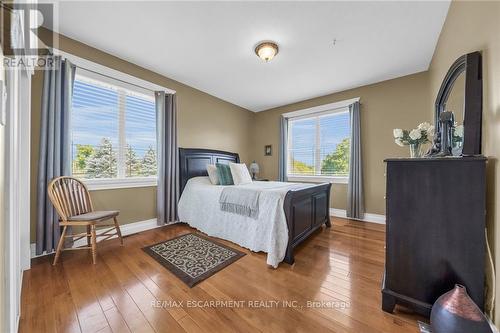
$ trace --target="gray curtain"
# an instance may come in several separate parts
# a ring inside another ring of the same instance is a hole
[[[70,110],[72,102],[72,94],[76,67],[67,60],[55,55],[53,66],[45,68],[41,105],[41,124],[39,146],[40,145],[37,183],[36,248],[36,254],[42,254],[45,250],[48,254],[56,248],[60,233],[58,217],[47,195],[47,186],[52,179],[59,176],[71,174],[71,148],[70,125]]]
[[[157,221],[158,225],[178,221],[177,208],[180,193],[179,188],[179,170],[178,155],[177,132],[177,112],[176,95],[163,92],[155,92],[156,107],[157,127],[158,172],[157,201]]]
[[[279,181],[286,182],[287,180],[287,151],[288,129],[288,119],[282,116],[281,115],[280,122],[280,136],[279,159]]]
[[[351,134],[350,141],[350,165],[348,182],[347,215],[348,218],[362,219],[364,215],[363,184],[362,162],[361,145],[360,120],[360,102],[355,102],[349,106],[350,118],[350,130]]]

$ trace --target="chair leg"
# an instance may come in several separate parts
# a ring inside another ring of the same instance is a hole
[[[55,257],[53,263],[53,265],[56,265],[62,251],[62,249],[64,244],[67,227],[68,226],[64,226],[61,234],[60,237],[56,251]]]
[[[123,246],[123,240],[120,228],[116,217],[113,217],[116,230],[122,246]]]
[[[91,247],[91,226],[89,225],[86,226],[87,236],[87,246],[90,247]]]
[[[95,225],[91,225],[91,241],[93,264],[96,264],[97,246],[96,235],[96,227]]]

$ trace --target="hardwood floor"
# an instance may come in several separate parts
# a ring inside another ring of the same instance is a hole
[[[117,238],[98,244],[97,265],[92,265],[92,256],[84,251],[70,251],[63,253],[60,263],[55,267],[50,264],[51,256],[34,259],[31,271],[24,272],[20,332],[262,332],[394,332],[418,332],[416,320],[425,320],[399,307],[393,315],[382,312],[380,286],[383,272],[385,235],[384,226],[335,218],[331,229],[323,228],[296,250],[294,265],[281,264],[277,270],[267,267],[264,253],[253,253],[229,242],[220,241],[244,252],[246,256],[194,287],[190,288],[141,250],[142,247],[194,230],[185,225],[167,226],[124,238],[125,247],[120,247]],[[195,301],[216,301],[244,301],[241,307],[206,306],[197,308]],[[280,306],[267,308],[258,306],[275,306],[271,301],[280,301]],[[308,307],[308,301],[316,301],[317,307]],[[282,301],[288,301],[288,307],[283,305]]]

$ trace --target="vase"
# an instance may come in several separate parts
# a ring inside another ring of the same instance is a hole
[[[430,320],[433,333],[492,333],[491,328],[483,313],[468,295],[465,287],[457,284],[452,290],[439,297],[432,307]]]
[[[455,156],[461,156],[462,154],[463,145],[462,141],[458,141],[460,142],[454,142],[452,148],[452,155]]]
[[[417,158],[422,157],[421,148],[421,144],[419,143],[412,143],[414,144],[410,144],[410,157],[413,158]]]

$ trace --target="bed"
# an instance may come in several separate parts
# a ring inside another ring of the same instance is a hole
[[[180,191],[182,196],[179,202],[179,217],[181,221],[209,235],[231,241],[256,252],[262,251],[267,253],[267,263],[276,268],[281,261],[291,264],[295,263],[293,252],[296,247],[324,224],[330,228],[329,209],[331,184],[309,184],[255,181],[246,185],[237,185],[260,191],[259,201],[260,211],[257,219],[221,211],[218,202],[219,196],[225,186],[213,185],[209,181],[206,169],[207,164],[221,163],[226,164],[231,162],[239,163],[239,155],[235,153],[205,149],[179,148]]]

